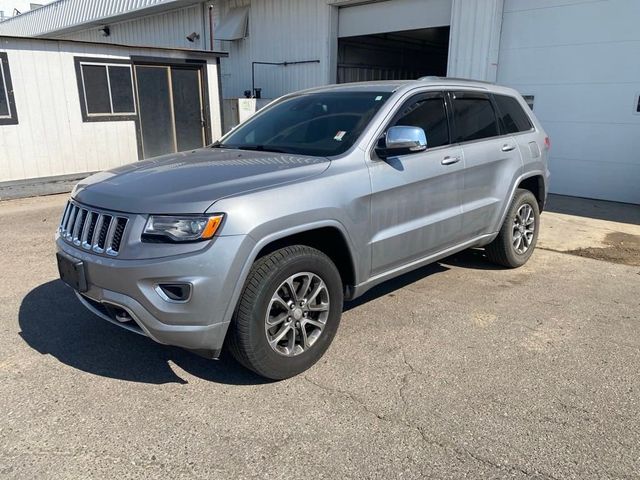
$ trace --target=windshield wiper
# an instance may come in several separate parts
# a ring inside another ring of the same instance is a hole
[[[259,151],[279,153],[290,153],[282,149],[276,147],[272,147],[268,145],[239,145],[232,147],[240,150]]]

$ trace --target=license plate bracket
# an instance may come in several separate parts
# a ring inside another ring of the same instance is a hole
[[[59,274],[62,281],[80,293],[88,291],[88,289],[83,261],[57,253],[56,253]]]

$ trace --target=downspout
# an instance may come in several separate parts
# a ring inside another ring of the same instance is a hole
[[[209,4],[208,11],[209,9],[209,28],[210,46],[210,50],[213,51],[214,49],[214,31],[213,12],[213,8],[214,8],[213,4]]]

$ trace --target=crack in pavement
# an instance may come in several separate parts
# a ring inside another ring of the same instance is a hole
[[[404,349],[399,348],[402,356],[402,361],[406,370],[402,376],[398,393],[400,399],[403,405],[402,420],[398,421],[384,415],[372,409],[363,401],[350,392],[337,388],[327,386],[311,379],[308,375],[304,375],[303,379],[315,387],[327,392],[343,396],[350,400],[367,413],[382,421],[387,422],[393,425],[405,427],[417,433],[424,444],[451,451],[460,456],[466,456],[477,462],[501,471],[507,471],[520,473],[528,477],[536,477],[551,480],[558,480],[557,477],[537,471],[532,472],[520,466],[497,463],[478,454],[466,448],[457,446],[448,442],[444,442],[430,437],[427,431],[421,426],[412,424],[408,415],[409,404],[404,392],[408,386],[411,375],[423,375],[423,373],[416,369],[407,359]]]

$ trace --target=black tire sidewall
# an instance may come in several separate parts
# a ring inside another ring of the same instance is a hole
[[[511,263],[521,266],[525,264],[532,255],[536,245],[540,227],[540,216],[538,203],[534,195],[527,190],[519,190],[516,197],[513,202],[505,221],[504,227],[504,234],[508,247],[507,254]],[[527,251],[521,254],[517,252],[513,244],[513,223],[519,209],[527,203],[533,210],[535,223],[534,234],[532,241]]]
[[[287,257],[268,272],[267,276],[262,278],[256,295],[251,300],[250,310],[251,319],[244,319],[249,322],[248,337],[244,339],[245,348],[251,349],[251,367],[259,373],[270,378],[278,379],[293,376],[309,368],[325,353],[332,341],[338,328],[342,310],[342,302],[343,298],[341,276],[329,258],[320,252],[306,248],[307,252]],[[316,274],[324,281],[329,293],[330,301],[329,313],[325,327],[317,341],[307,351],[295,356],[287,357],[274,351],[268,343],[265,330],[265,318],[268,306],[273,294],[283,281],[292,275],[301,272],[310,272]]]

